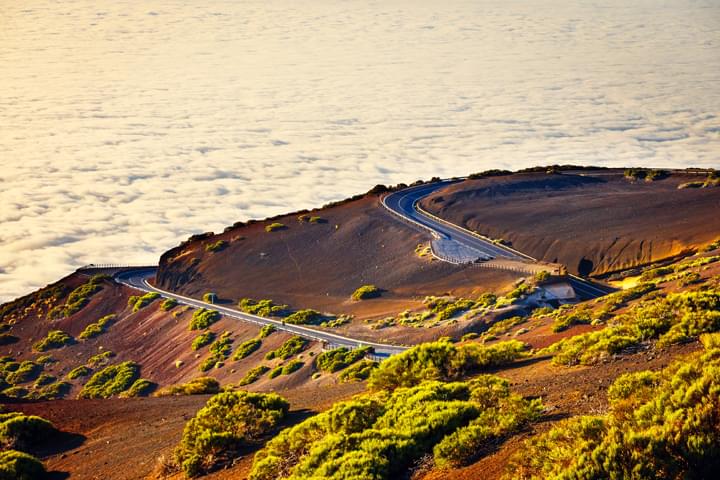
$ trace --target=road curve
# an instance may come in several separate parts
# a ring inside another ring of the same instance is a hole
[[[528,261],[536,261],[536,259],[510,248],[498,245],[464,228],[446,221],[442,221],[436,217],[428,215],[418,208],[418,202],[426,196],[459,180],[446,180],[412,187],[388,194],[382,200],[383,206],[400,217],[428,231],[436,238],[446,241],[454,241],[481,253],[490,258],[501,258]],[[574,289],[579,298],[585,300],[600,297],[612,292],[611,288],[597,284],[583,278],[573,275],[568,275],[568,281]]]
[[[259,325],[273,325],[279,330],[301,336],[308,339],[327,343],[339,347],[358,348],[368,346],[374,348],[375,356],[383,358],[405,351],[408,347],[363,341],[299,325],[286,324],[282,321],[249,314],[225,306],[209,303],[177,294],[161,289],[150,284],[148,280],[156,275],[157,267],[152,268],[130,269],[119,272],[114,277],[116,281],[137,290],[159,293],[162,297],[175,299],[178,303],[196,308],[205,308],[217,310],[223,315]]]

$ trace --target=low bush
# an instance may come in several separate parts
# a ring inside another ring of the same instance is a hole
[[[303,362],[296,360],[292,360],[283,366],[279,366],[269,372],[268,377],[271,379],[281,375],[289,375],[302,368]]]
[[[374,369],[378,367],[378,362],[365,359],[363,359],[351,365],[342,371],[338,377],[341,382],[362,381],[368,379]]]
[[[720,351],[711,344],[709,349],[688,359],[675,362],[660,372],[641,372],[620,376],[608,391],[610,410],[606,415],[576,417],[563,421],[549,431],[527,441],[510,462],[508,479],[589,478],[649,478],[714,478],[720,467],[720,414]]]
[[[205,251],[213,253],[218,252],[224,249],[228,246],[228,242],[225,240],[220,239],[214,242],[212,242],[205,244]]]
[[[381,296],[381,290],[377,287],[373,285],[363,285],[354,291],[351,297],[352,299],[357,301],[362,300],[376,298]]]
[[[42,373],[38,377],[35,382],[35,388],[38,388],[55,382],[57,378],[52,375],[46,373]]]
[[[91,373],[91,369],[84,365],[82,365],[75,368],[68,373],[67,376],[68,379],[73,380],[83,376],[87,376]]]
[[[87,362],[90,366],[95,367],[107,364],[110,359],[115,357],[117,355],[113,352],[109,350],[97,354],[90,357]]]
[[[0,480],[36,480],[45,477],[46,471],[42,463],[36,458],[28,454],[14,450],[0,451]]]
[[[275,326],[271,325],[267,325],[263,326],[258,335],[258,338],[262,339],[267,337],[276,331],[276,330]]]
[[[230,338],[230,332],[224,332],[220,337],[211,344],[209,348],[210,356],[203,361],[200,366],[200,370],[204,372],[216,367],[224,361],[229,355],[232,350],[232,345],[233,339]]]
[[[74,289],[69,295],[64,305],[59,305],[49,310],[47,317],[51,320],[55,320],[69,316],[81,310],[89,302],[90,298],[102,289],[102,282],[110,278],[108,275],[95,275],[87,282]]]
[[[109,366],[94,374],[90,379],[83,387],[78,398],[108,398],[114,395],[117,395],[129,389],[137,378],[139,374],[139,367],[135,362],[128,361],[115,365]]]
[[[200,377],[183,384],[168,386],[156,392],[154,396],[158,397],[169,396],[193,395],[210,394],[217,394],[220,390],[220,383],[215,378],[209,377]]]
[[[281,346],[277,349],[267,353],[265,359],[270,360],[276,358],[284,360],[304,350],[308,344],[308,340],[298,336],[294,336],[289,339]]]
[[[33,447],[35,443],[44,439],[57,432],[51,422],[37,416],[30,416],[17,412],[10,413],[0,413],[0,445],[1,449],[13,449],[27,451]]]
[[[161,310],[165,311],[169,311],[173,309],[174,307],[178,305],[178,301],[173,298],[166,298],[161,304],[160,306]]]
[[[10,363],[8,367],[15,368],[11,371],[7,371],[4,375],[4,380],[11,385],[17,385],[29,382],[36,379],[43,369],[43,366],[32,361],[24,361],[16,365]]]
[[[106,332],[107,328],[113,323],[116,317],[114,314],[110,314],[101,318],[94,323],[89,324],[84,330],[80,333],[79,338],[83,340],[94,338]]]
[[[420,344],[402,353],[393,356],[381,363],[378,368],[374,369],[369,379],[369,387],[378,390],[393,390],[400,387],[411,387],[419,384],[427,380],[441,380],[445,381],[456,380],[470,373],[486,368],[504,365],[525,356],[526,345],[517,339],[488,346],[473,343],[457,346],[449,342],[442,341]]]
[[[262,343],[260,339],[250,339],[240,344],[237,348],[232,358],[234,361],[238,361],[247,357],[254,352],[260,348]]]
[[[311,309],[305,309],[294,312],[285,318],[285,322],[290,324],[305,325],[313,324],[318,323],[323,318],[321,313]]]
[[[286,229],[288,228],[283,224],[278,222],[274,222],[266,226],[265,229],[268,233]]]
[[[195,351],[211,343],[215,338],[215,333],[208,331],[206,331],[197,336],[192,342],[191,347],[192,350]]]
[[[160,297],[160,294],[153,292],[149,292],[141,296],[130,296],[128,300],[128,307],[130,307],[134,313],[138,311],[151,303],[155,300]]]
[[[287,305],[276,305],[270,299],[256,300],[248,298],[242,298],[238,304],[238,308],[243,312],[264,317],[279,316],[283,316],[287,310]]]
[[[254,368],[247,372],[247,374],[239,381],[238,385],[243,386],[251,384],[258,380],[261,376],[270,370],[270,367],[263,365]]]
[[[120,398],[128,398],[141,397],[148,396],[157,386],[157,384],[146,379],[141,378],[134,381],[130,388],[120,394]]]
[[[73,343],[74,339],[66,333],[60,330],[53,330],[48,332],[46,337],[33,345],[33,349],[39,352],[44,352],[51,349],[57,349]]]
[[[275,394],[263,394],[240,391],[220,393],[211,398],[206,404],[185,427],[181,441],[174,453],[174,464],[190,478],[207,473],[218,467],[231,463],[241,449],[249,445],[256,444],[277,427],[287,414],[290,406],[286,400]]]
[[[370,347],[359,348],[354,350],[351,350],[345,347],[341,347],[335,349],[323,352],[316,357],[315,364],[319,370],[332,373],[339,371],[364,358],[366,354],[372,351]]]
[[[221,315],[218,311],[214,310],[210,310],[203,308],[201,308],[194,311],[192,317],[189,327],[190,330],[203,330],[209,328],[211,325],[220,320]]]
[[[45,386],[35,391],[32,395],[33,399],[40,400],[54,400],[59,399],[65,397],[71,388],[70,384],[66,382],[56,382]]]

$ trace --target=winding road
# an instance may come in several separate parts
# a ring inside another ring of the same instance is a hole
[[[403,220],[410,223],[432,235],[435,242],[442,242],[445,248],[454,247],[458,255],[466,260],[452,263],[465,263],[473,261],[485,261],[499,258],[527,262],[535,262],[533,258],[511,249],[494,243],[468,230],[428,214],[418,209],[418,201],[435,191],[452,183],[457,180],[448,180],[408,188],[385,196],[382,201],[383,206]],[[205,308],[217,310],[223,315],[259,325],[273,325],[279,330],[335,346],[341,346],[353,349],[368,346],[373,348],[376,356],[383,358],[405,351],[408,347],[363,341],[304,326],[287,324],[280,320],[262,317],[242,312],[234,308],[206,302],[161,289],[151,284],[149,280],[155,277],[157,267],[126,268],[114,275],[115,280],[127,286],[141,291],[159,293],[162,297],[175,299],[178,303],[196,308]],[[595,298],[610,293],[609,288],[575,276],[569,276],[568,280],[580,298],[585,299]]]

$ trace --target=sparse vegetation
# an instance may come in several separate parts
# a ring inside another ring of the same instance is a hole
[[[132,308],[132,312],[136,313],[141,309],[148,305],[161,296],[155,292],[149,292],[141,296],[130,296],[128,300],[128,307]]]
[[[366,354],[372,351],[370,347],[359,348],[354,350],[351,350],[345,347],[341,347],[335,349],[323,352],[317,356],[316,360],[315,360],[317,368],[322,371],[333,373],[339,371],[364,358]]]
[[[242,448],[258,442],[279,425],[289,410],[289,402],[275,394],[263,394],[240,391],[220,393],[211,398],[206,405],[189,421],[184,430],[182,439],[174,453],[174,461],[177,468],[182,470],[189,478],[207,473],[220,466],[230,463]]]
[[[253,383],[259,379],[262,375],[269,371],[270,371],[270,367],[263,365],[254,368],[247,372],[247,374],[239,381],[238,386],[245,386]]]
[[[230,332],[225,332],[209,346],[210,356],[203,361],[200,366],[200,370],[204,372],[217,367],[227,358],[232,350],[232,344],[233,340],[230,336]]]
[[[44,352],[51,349],[57,349],[73,343],[74,339],[70,335],[60,330],[53,330],[48,332],[46,337],[33,345],[33,349],[39,352]]]
[[[357,301],[369,299],[376,298],[381,296],[381,290],[374,285],[364,285],[356,289],[353,293],[351,297],[353,300]]]
[[[116,316],[113,313],[108,315],[104,316],[95,322],[90,324],[80,333],[79,338],[83,340],[94,338],[106,332],[107,328],[115,321]]]
[[[308,345],[308,340],[298,336],[294,336],[289,339],[281,346],[277,349],[267,353],[265,359],[270,360],[276,358],[284,360],[303,351]]]
[[[215,378],[209,377],[200,377],[183,384],[169,386],[159,390],[153,395],[157,397],[170,396],[191,395],[214,394],[220,392],[220,383]]]
[[[215,333],[208,331],[206,331],[197,336],[193,341],[191,345],[192,350],[195,351],[211,343],[215,338]]]
[[[86,306],[92,296],[103,289],[102,282],[110,278],[108,275],[95,275],[87,282],[74,289],[69,295],[65,304],[56,306],[49,311],[47,316],[49,320],[54,320],[67,317],[79,311]]]
[[[575,417],[562,422],[549,431],[529,440],[511,461],[508,479],[587,478],[713,478],[720,467],[720,436],[716,435],[720,427],[720,395],[720,351],[712,335],[704,338],[707,351],[692,358],[675,362],[661,372],[638,372],[620,376],[609,389],[610,411],[605,415]]]
[[[210,252],[213,253],[218,252],[224,249],[228,246],[228,242],[225,240],[220,239],[214,242],[207,243],[204,248],[206,252]]]
[[[254,352],[259,349],[262,343],[260,339],[250,339],[240,344],[237,348],[232,358],[234,361],[238,361],[247,357]]]
[[[286,229],[287,227],[283,224],[278,222],[274,222],[266,226],[265,229],[268,233]]]
[[[281,316],[286,313],[288,306],[286,305],[276,305],[270,299],[256,300],[248,298],[242,298],[238,304],[238,308],[243,312],[264,317]]]
[[[190,330],[203,330],[209,328],[211,325],[220,320],[221,315],[218,311],[214,310],[210,310],[203,308],[201,308],[194,311],[192,317],[189,327]]]
[[[108,350],[97,354],[90,357],[87,362],[90,366],[95,367],[107,364],[110,359],[116,356],[114,352]]]
[[[117,395],[129,389],[137,378],[139,373],[139,367],[135,362],[128,361],[115,365],[109,366],[94,374],[88,382],[83,387],[78,398],[108,398],[114,395]]]

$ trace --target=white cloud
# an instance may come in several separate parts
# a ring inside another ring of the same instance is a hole
[[[674,166],[719,166],[720,108],[719,4],[709,1],[570,2],[562,1],[393,0],[368,2],[265,0],[199,3],[161,0],[150,11],[134,1],[67,1],[31,0],[11,3],[3,9],[0,39],[0,223],[0,300],[16,297],[90,262],[148,263],[193,232],[221,229],[234,221],[318,205],[369,189],[372,185],[467,173],[488,168],[512,168],[551,163]]]

